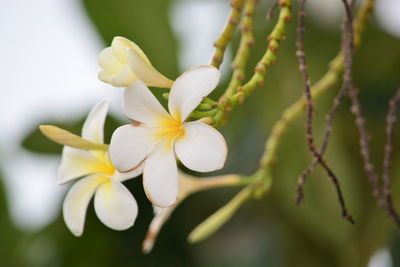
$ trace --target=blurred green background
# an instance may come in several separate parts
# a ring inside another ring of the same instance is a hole
[[[305,203],[298,208],[295,204],[295,189],[298,176],[311,160],[305,141],[304,114],[290,126],[281,143],[273,170],[273,184],[271,192],[262,199],[248,201],[220,231],[201,243],[193,245],[186,243],[187,235],[193,228],[234,196],[238,189],[218,189],[193,195],[181,204],[162,230],[152,252],[148,255],[142,255],[141,245],[152,217],[152,209],[144,194],[140,179],[127,182],[139,204],[140,214],[133,228],[122,232],[112,231],[100,223],[90,205],[83,236],[77,239],[65,228],[60,210],[57,220],[38,232],[26,232],[17,228],[10,219],[5,194],[0,192],[1,266],[53,267],[120,266],[302,266],[306,267],[367,266],[372,256],[381,250],[381,263],[370,267],[400,266],[400,240],[391,222],[371,197],[371,189],[363,169],[358,146],[359,138],[347,98],[339,110],[326,159],[339,177],[347,204],[356,221],[354,226],[342,219],[334,188],[320,167],[310,176],[305,189]],[[265,86],[257,89],[251,97],[234,111],[228,123],[221,130],[229,145],[229,154],[226,167],[218,173],[250,174],[256,170],[264,143],[282,110],[300,97],[303,89],[295,55],[295,18],[288,28],[287,37],[278,53],[278,60],[268,73]],[[163,0],[122,0],[118,1],[98,0],[83,0],[83,6],[104,42],[104,47],[109,45],[113,37],[119,35],[133,40],[143,48],[156,68],[168,77],[177,77],[179,73],[178,56],[181,44],[171,27],[170,17],[171,7],[177,1]],[[367,126],[371,136],[371,151],[373,160],[380,172],[385,137],[384,128],[388,101],[400,84],[400,39],[383,31],[373,16],[369,21],[361,46],[356,53],[354,61],[354,80],[361,91],[360,97],[367,120]],[[340,23],[329,27],[320,25],[321,17],[307,16],[305,48],[312,81],[317,81],[326,71],[328,62],[335,56],[340,46]],[[274,1],[262,1],[257,9],[256,26],[256,44],[252,51],[248,72],[250,75],[254,65],[265,50],[267,36],[275,20],[267,21],[264,17]],[[32,129],[21,142],[25,149],[41,154],[60,154],[61,147],[44,138],[36,129]],[[339,83],[317,101],[315,131],[320,141],[324,118],[340,85]],[[400,209],[400,164],[400,150],[396,149],[393,162],[393,196]],[[86,114],[82,114],[82,118],[75,121],[55,121],[52,117],[42,123],[52,123],[78,134]],[[109,139],[113,130],[124,122],[109,116],[106,122],[106,138]],[[227,84],[226,79],[213,94],[214,98],[220,95]],[[230,50],[235,51],[239,41],[236,35]],[[384,265],[389,252],[392,259],[392,265]],[[396,140],[400,136],[396,125]]]

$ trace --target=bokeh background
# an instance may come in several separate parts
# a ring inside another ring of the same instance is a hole
[[[222,27],[229,10],[229,2],[224,0],[35,0],[5,0],[0,2],[0,59],[1,96],[0,101],[0,267],[117,266],[300,266],[314,267],[347,266],[389,267],[400,266],[400,239],[393,226],[371,197],[371,188],[363,171],[358,145],[359,140],[347,99],[340,108],[326,157],[341,181],[347,204],[357,223],[353,226],[342,219],[334,190],[324,173],[318,168],[306,184],[305,205],[295,206],[296,179],[311,159],[306,145],[303,114],[290,128],[283,138],[273,170],[273,188],[262,200],[251,200],[217,233],[199,244],[191,245],[186,242],[188,232],[234,196],[238,189],[218,189],[193,195],[178,208],[162,230],[154,249],[148,256],[141,253],[141,244],[152,216],[151,206],[144,196],[140,178],[127,183],[140,205],[140,214],[133,228],[122,232],[112,231],[99,222],[90,205],[83,237],[75,238],[64,225],[61,213],[62,200],[69,185],[57,186],[56,171],[60,158],[61,147],[45,139],[37,130],[38,124],[54,124],[78,134],[89,109],[104,96],[112,100],[111,114],[106,123],[107,140],[115,128],[126,122],[120,107],[122,90],[104,84],[97,80],[97,55],[117,35],[127,37],[140,45],[159,71],[172,79],[191,66],[208,63],[213,50],[212,43]],[[230,120],[221,130],[227,140],[230,151],[226,167],[218,173],[250,174],[255,171],[267,136],[284,108],[300,97],[303,89],[295,55],[295,19],[288,27],[287,37],[278,54],[278,62],[269,70],[264,88],[258,88],[250,98],[233,112]],[[354,61],[354,79],[361,92],[360,96],[371,137],[372,159],[380,172],[383,150],[385,118],[388,101],[400,84],[400,2],[396,0],[380,0],[367,26],[362,45],[356,53]],[[343,15],[341,0],[309,0],[306,28],[306,51],[312,81],[317,81],[326,70],[329,60],[335,56],[340,46],[340,25]],[[275,2],[262,0],[258,7],[255,26],[256,44],[252,52],[248,73],[251,74],[254,65],[265,49],[267,36],[275,21],[266,21],[266,14]],[[319,99],[316,108],[316,132],[322,133],[324,117],[338,89],[339,84]],[[395,151],[393,169],[393,196],[400,209],[400,150]],[[224,79],[213,96],[218,97],[229,80],[229,62],[239,43],[236,37],[228,50],[223,68]],[[165,91],[155,89],[158,96]],[[400,136],[396,125],[396,140]]]

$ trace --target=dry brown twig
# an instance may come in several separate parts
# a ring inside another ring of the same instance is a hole
[[[343,79],[343,83],[336,97],[334,98],[333,105],[330,110],[326,116],[326,120],[323,139],[320,151],[319,152],[321,156],[324,154],[328,146],[330,138],[333,128],[333,123],[336,113],[351,85],[351,73],[344,73],[345,78]],[[307,178],[313,171],[318,164],[318,159],[315,157],[306,169],[302,173],[299,177],[296,192],[296,202],[298,205],[304,202],[304,185]],[[353,20],[352,16],[350,17],[346,16],[346,18],[344,22],[342,40],[342,51],[346,51],[346,49],[350,48],[352,54],[353,46],[353,41],[354,37],[352,24]],[[352,61],[348,62],[348,57],[346,57],[347,61],[345,64],[349,65],[350,63],[350,68],[346,68],[346,70],[351,70]],[[351,15],[352,5],[349,10]],[[348,25],[350,25],[351,29],[348,29]]]
[[[343,99],[346,95],[347,89],[345,84],[343,84],[340,89],[338,93],[333,100],[333,104],[325,119],[326,120],[325,125],[324,134],[322,144],[319,153],[322,156],[325,152],[328,146],[330,138],[333,128],[333,124],[337,111],[341,104]],[[318,159],[315,157],[312,161],[299,177],[296,190],[296,201],[297,205],[298,205],[304,202],[304,185],[308,176],[313,172],[315,168],[318,164]],[[345,38],[345,34],[343,34],[343,38]]]
[[[351,10],[352,4],[346,0],[342,0],[345,8],[347,20],[346,26],[346,30],[351,39],[349,37],[347,43],[345,46],[345,63],[344,82],[347,85],[351,102],[351,111],[355,117],[355,123],[360,135],[360,151],[364,164],[364,168],[370,181],[372,188],[372,194],[376,199],[379,206],[381,206],[386,213],[396,224],[397,228],[400,228],[400,219],[398,214],[394,208],[391,200],[391,196],[389,188],[390,179],[385,178],[384,191],[386,188],[385,197],[383,195],[380,186],[379,177],[371,160],[369,145],[369,135],[366,129],[365,122],[365,118],[363,115],[361,105],[358,96],[358,89],[353,85],[352,76],[352,65],[353,43],[353,29],[351,21],[352,19],[352,14]]]
[[[388,113],[386,119],[386,143],[384,148],[383,167],[382,179],[383,181],[383,193],[389,208],[392,208],[394,212],[392,197],[390,187],[391,179],[390,166],[391,168],[393,150],[394,150],[393,140],[394,132],[394,125],[397,119],[396,112],[400,102],[400,87],[394,96],[390,99]]]
[[[342,217],[354,224],[355,223],[352,217],[348,212],[340,185],[340,183],[333,171],[326,162],[319,151],[317,151],[313,134],[313,117],[314,113],[311,90],[311,84],[309,76],[307,71],[307,67],[305,59],[304,46],[304,36],[305,28],[304,23],[305,11],[304,11],[306,0],[300,0],[300,4],[299,13],[298,17],[297,40],[296,44],[297,48],[296,54],[299,60],[299,68],[301,72],[304,83],[305,91],[305,96],[307,100],[307,107],[306,136],[308,144],[309,149],[318,162],[323,168],[334,185],[337,193],[339,202],[342,210]],[[352,22],[350,20],[350,25]]]

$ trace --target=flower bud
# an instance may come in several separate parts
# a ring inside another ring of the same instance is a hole
[[[141,49],[134,42],[122,37],[115,37],[112,42],[111,46],[104,49],[99,55],[98,63],[103,70],[98,74],[98,78],[102,81],[117,87],[128,87],[138,80],[142,80],[146,85],[158,87],[169,88],[172,86],[173,82],[158,72],[151,64],[149,60]]]

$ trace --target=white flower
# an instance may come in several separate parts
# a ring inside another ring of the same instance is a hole
[[[99,219],[107,226],[116,230],[123,230],[132,226],[137,216],[138,209],[136,201],[127,188],[121,182],[138,175],[142,172],[142,168],[140,167],[124,174],[117,172],[109,159],[108,150],[85,150],[64,146],[62,154],[61,164],[59,168],[59,183],[62,184],[81,177],[69,190],[63,204],[63,214],[66,225],[74,235],[78,236],[82,235],[87,208],[93,194],[95,211]],[[83,126],[82,133],[82,138],[98,144],[103,144],[103,129],[108,107],[108,101],[102,101],[95,105],[90,112]]]
[[[151,64],[149,60],[141,49],[134,42],[122,37],[114,37],[111,47],[106,48],[99,54],[99,64],[104,70],[98,74],[98,78],[102,81],[117,87],[126,87],[132,85],[137,79],[138,75],[142,81],[149,86],[170,88],[172,86],[173,82],[158,72]]]
[[[125,125],[118,128],[113,134],[110,145],[110,155],[115,167],[122,172],[126,172],[134,168],[144,161],[144,168],[143,181],[146,194],[153,204],[162,207],[168,207],[175,203],[179,189],[178,171],[175,154],[187,168],[201,172],[208,172],[222,168],[225,162],[227,152],[227,148],[224,138],[217,130],[206,124],[199,122],[185,122],[186,119],[202,100],[206,96],[217,86],[221,73],[213,66],[203,65],[191,69],[182,74],[173,84],[170,92],[168,106],[169,114],[161,105],[145,85],[139,80],[125,90],[123,108],[128,118],[138,123],[131,125]]]

